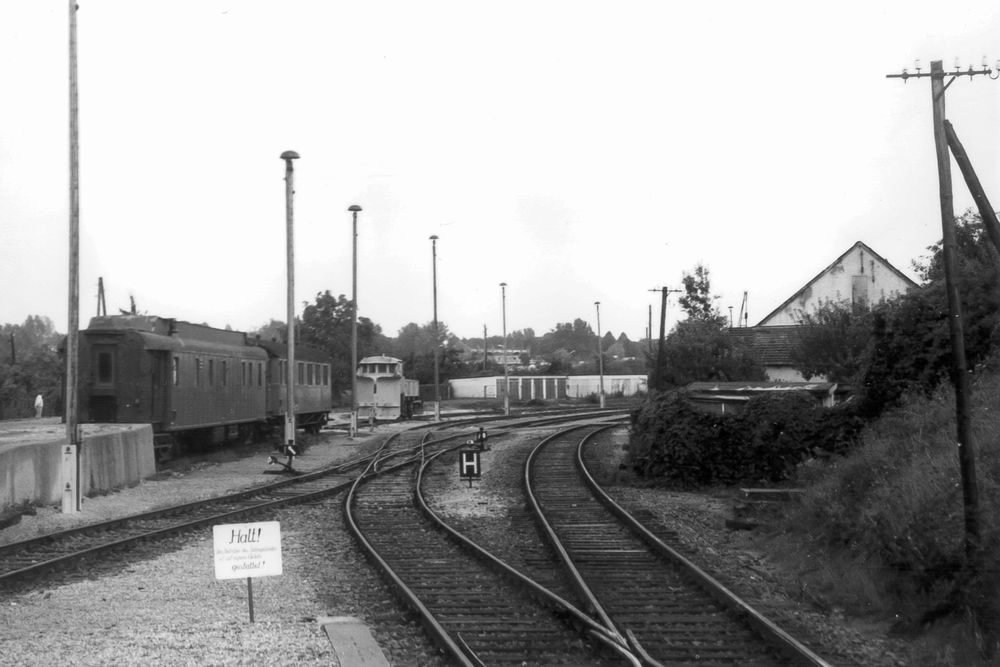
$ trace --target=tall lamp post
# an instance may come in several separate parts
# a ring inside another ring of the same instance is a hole
[[[599,406],[601,409],[605,408],[605,402],[603,362],[603,356],[600,321],[600,301],[595,301],[597,320],[598,357],[599,367]]]
[[[352,213],[352,360],[351,371],[352,404],[350,426],[350,437],[356,437],[358,425],[357,375],[358,362],[357,355],[358,342],[357,335],[357,315],[358,311],[357,288],[357,217],[362,208],[356,204],[350,206],[348,211]]]
[[[500,285],[502,292],[502,300],[503,352],[504,380],[504,412],[505,416],[509,416],[510,409],[509,398],[509,380],[507,358],[506,310],[506,301],[505,294],[507,282],[501,282]]]
[[[294,151],[284,151],[279,158],[285,161],[286,201],[286,247],[287,269],[287,361],[285,434],[286,452],[289,456],[289,462],[295,451],[295,405],[294,401],[295,363],[294,283],[294,247],[293,214],[294,177],[293,161],[301,157]]]
[[[439,354],[438,350],[439,342],[439,337],[437,311],[437,292],[436,269],[436,247],[437,235],[432,235],[429,237],[432,242],[432,265],[433,287],[433,337],[434,371],[435,403],[434,414],[435,421],[440,421],[440,404],[441,400],[440,395],[439,370]]]

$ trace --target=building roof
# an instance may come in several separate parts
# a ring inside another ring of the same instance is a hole
[[[911,287],[916,287],[917,283],[898,270],[890,263],[861,241],[858,241],[803,286],[780,305],[759,321],[758,326],[764,326],[764,322],[775,316],[797,299],[808,290],[823,276],[835,268],[839,264],[856,248],[860,248],[869,254]]]
[[[791,351],[797,341],[796,337],[801,329],[800,325],[775,325],[771,326],[742,327],[731,328],[727,331],[735,340],[748,346],[752,351],[758,362],[765,366],[786,366],[792,364]]]
[[[376,355],[363,358],[358,363],[370,364],[379,363],[384,364],[401,363],[402,359],[381,355]]]

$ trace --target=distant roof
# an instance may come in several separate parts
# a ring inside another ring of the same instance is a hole
[[[791,351],[797,341],[797,337],[801,329],[801,325],[774,325],[772,326],[740,327],[728,329],[729,335],[748,346],[752,351],[758,362],[766,366],[786,366],[792,364]]]
[[[824,382],[720,382],[703,381],[690,383],[684,388],[690,391],[703,392],[751,392],[755,393],[799,391],[822,392],[827,392],[832,388],[836,387],[836,383]]]
[[[894,267],[894,266],[864,243],[862,241],[858,241],[803,286],[780,305],[759,321],[758,326],[764,326],[763,323],[777,314],[790,304],[808,289],[824,275],[829,272],[856,248],[860,247],[881,263],[901,279],[907,283],[912,287],[918,287],[917,283]]]
[[[377,363],[400,363],[401,359],[385,356],[374,356],[366,357],[360,360],[359,363],[364,363],[368,364]]]

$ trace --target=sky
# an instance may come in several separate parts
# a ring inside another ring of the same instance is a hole
[[[80,145],[80,323],[96,314],[98,278],[103,279],[109,313],[128,308],[131,296],[142,313],[252,331],[287,312],[285,150],[295,150],[294,239],[296,313],[323,291],[352,295],[352,204],[359,204],[357,258],[359,312],[394,337],[409,322],[430,323],[435,315],[432,235],[436,235],[437,319],[459,338],[481,337],[530,327],[538,336],[580,317],[596,329],[599,300],[601,331],[638,340],[659,323],[659,287],[680,288],[683,274],[705,264],[722,314],[745,307],[750,325],[759,321],[860,239],[913,279],[911,264],[942,236],[928,79],[886,79],[886,75],[942,59],[947,70],[998,62],[1000,2],[718,2],[704,3],[551,1],[453,2],[258,0],[80,0],[77,18]],[[0,324],[44,314],[63,332],[68,323],[69,211],[68,3],[51,0],[2,0],[0,15]],[[993,202],[1000,198],[1000,79],[959,77],[947,91],[947,112]],[[956,214],[973,205],[960,174],[953,165]],[[668,329],[681,316],[673,294],[667,314]]]

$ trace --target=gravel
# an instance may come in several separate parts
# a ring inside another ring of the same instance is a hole
[[[51,575],[39,587],[0,596],[0,664],[26,665],[207,665],[339,665],[336,655],[315,619],[321,616],[355,616],[367,623],[392,665],[446,665],[410,613],[403,610],[355,546],[341,519],[342,497],[330,501],[278,511],[259,520],[279,520],[282,533],[283,575],[253,579],[255,622],[249,623],[246,580],[215,580],[210,527],[133,549],[125,555]],[[822,654],[841,664],[902,665],[906,647],[887,640],[879,628],[858,628],[838,614],[817,610],[796,595],[795,585],[753,547],[751,536],[722,527],[730,507],[717,497],[618,486],[614,490],[625,502],[646,509],[677,530],[678,538],[705,568]],[[0,543],[163,506],[217,495],[274,479],[263,474],[267,452],[259,450],[240,458],[230,452],[108,496],[88,499],[79,515],[64,515],[49,507],[0,532]],[[452,488],[434,501],[445,513],[488,521],[501,536],[508,511],[519,504],[509,494],[520,487],[520,470],[505,464],[514,457],[515,438],[493,438],[483,456],[484,478],[471,489],[455,475]],[[297,463],[304,470],[371,450],[391,427],[349,441],[344,435],[320,435]],[[615,471],[624,439],[620,434],[608,451],[608,470]]]

